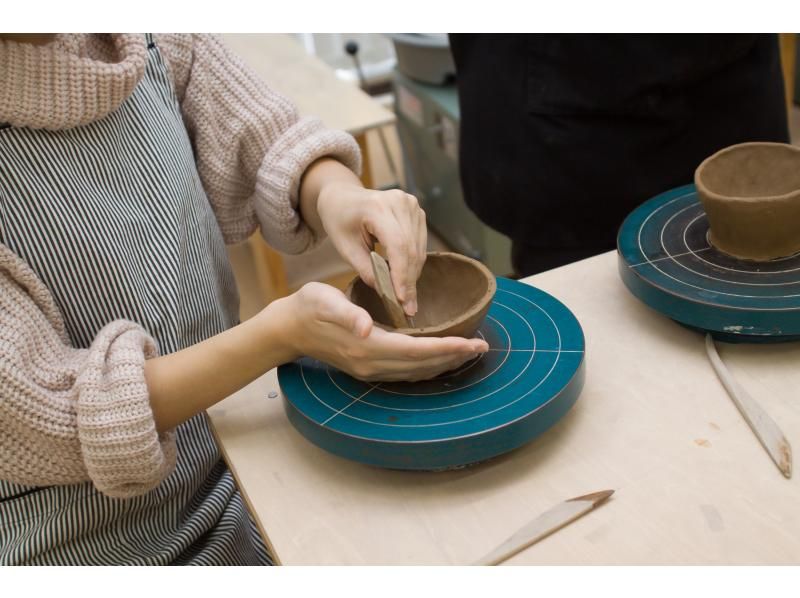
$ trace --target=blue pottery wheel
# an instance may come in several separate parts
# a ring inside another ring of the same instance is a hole
[[[380,467],[413,470],[438,470],[456,468],[483,461],[520,447],[546,431],[567,413],[577,399],[584,382],[584,336],[578,321],[562,303],[534,287],[499,277],[497,294],[477,335],[486,339],[492,349],[482,356],[432,380],[412,383],[365,383],[320,362],[307,358],[279,367],[278,377],[288,418],[297,430],[312,443],[341,457]]]
[[[618,237],[619,272],[624,283],[635,296],[654,309],[688,327],[711,333],[716,339],[731,342],[779,342],[800,340],[800,255],[767,262],[753,262],[734,258],[716,250],[707,240],[708,221],[693,184],[666,192],[651,199],[632,212],[622,224]]]

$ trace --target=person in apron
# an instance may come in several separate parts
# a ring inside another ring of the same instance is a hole
[[[512,238],[512,261],[518,275],[525,276],[613,249],[618,228],[631,210],[654,195],[693,181],[693,172],[704,158],[729,145],[750,141],[789,142],[777,35],[502,34],[450,34],[450,43],[456,67],[460,107],[460,170],[465,202],[486,224]]]
[[[0,40],[0,277],[0,564],[270,564],[270,555],[214,442],[204,410],[273,367],[306,353],[361,376],[379,375],[399,379],[447,370],[486,349],[484,341],[461,339],[413,339],[374,328],[368,315],[332,287],[313,283],[239,324],[238,298],[224,243],[242,242],[259,227],[267,240],[284,252],[304,252],[327,232],[343,256],[371,284],[368,253],[374,237],[386,246],[396,290],[408,314],[416,311],[414,286],[425,258],[425,217],[411,195],[363,190],[355,173],[360,168],[357,145],[349,135],[325,129],[318,120],[299,118],[290,103],[257,80],[215,37],[205,35],[70,34],[36,40]]]

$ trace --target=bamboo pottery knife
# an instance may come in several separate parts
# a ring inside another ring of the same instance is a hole
[[[792,453],[790,444],[776,423],[746,390],[737,383],[720,357],[711,335],[707,333],[706,338],[706,348],[709,359],[717,375],[734,403],[754,433],[779,469],[786,478],[791,478],[792,472]]]
[[[497,565],[572,522],[576,520],[607,500],[615,492],[611,490],[606,490],[573,498],[563,502],[543,513],[530,522],[485,556],[472,564],[476,565]]]

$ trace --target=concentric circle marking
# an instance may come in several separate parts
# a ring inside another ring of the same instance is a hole
[[[621,277],[631,291],[646,303],[678,321],[693,327],[708,330],[727,340],[726,334],[741,340],[761,340],[793,338],[800,333],[800,255],[762,263],[739,260],[723,253],[706,242],[708,223],[693,186],[687,186],[657,196],[633,211],[622,225],[618,238]]]
[[[701,277],[720,282],[748,286],[786,286],[781,283],[774,284],[770,283],[748,283],[744,281],[718,278],[704,273],[693,270],[677,259],[678,255],[673,255],[667,248],[664,241],[665,233],[670,222],[682,213],[698,204],[695,192],[684,194],[656,208],[645,220],[640,226],[637,235],[640,253],[645,262],[669,278],[679,283],[710,294],[719,294],[751,299],[770,300],[777,298],[789,298],[800,297],[800,294],[779,294],[766,296],[724,292],[720,290],[691,284],[685,280],[672,276],[655,264],[666,259],[691,272]],[[662,226],[658,234],[660,248],[666,255],[653,260],[648,255],[642,247],[642,236],[645,226],[649,220],[659,212],[663,210],[668,213],[669,209],[674,203],[689,197],[694,198],[695,202],[673,213]],[[696,250],[692,250],[686,245],[686,253],[681,253],[680,257],[690,254],[696,254]],[[750,271],[736,270],[729,271],[744,272],[750,275]],[[721,267],[706,261],[702,261],[715,267]],[[797,284],[800,280],[796,280],[787,284]],[[793,272],[798,269],[784,270],[784,272]],[[708,247],[710,251],[715,252],[714,247]],[[769,272],[774,275],[777,272]],[[681,235],[685,234],[684,230]]]
[[[330,367],[327,368],[329,378],[336,388],[351,398],[356,399],[363,404],[382,409],[410,412],[450,410],[485,399],[501,391],[523,376],[533,362],[536,351],[535,335],[527,322],[514,310],[510,310],[518,316],[530,330],[533,337],[533,346],[528,361],[523,368],[512,380],[477,397],[463,402],[444,405],[412,409],[375,403],[360,397],[355,397],[341,388],[330,375]],[[379,390],[386,392],[396,395],[409,396],[429,396],[453,393],[486,382],[482,386],[492,388],[491,383],[488,379],[499,370],[506,361],[510,353],[507,349],[501,364],[486,376],[480,379],[463,386],[454,388],[449,387],[442,392],[422,393],[409,392],[405,393],[389,390],[384,387]],[[454,420],[449,422],[441,422],[434,425],[445,425],[465,420]],[[368,421],[377,425],[394,425],[375,421]],[[405,382],[404,386],[412,387],[419,384]],[[490,318],[500,326],[502,326],[496,319]],[[496,302],[497,306],[506,307],[502,304]],[[336,415],[349,416],[341,412]],[[508,332],[503,328],[504,332]]]

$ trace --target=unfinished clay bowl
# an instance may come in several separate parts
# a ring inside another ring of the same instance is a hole
[[[741,259],[763,261],[786,257],[800,252],[800,148],[785,144],[759,142],[734,145],[720,151],[703,161],[695,172],[695,184],[709,221],[709,242],[720,251]]]
[[[418,313],[413,317],[415,328],[394,328],[380,298],[374,290],[357,277],[348,286],[345,293],[350,300],[368,311],[377,325],[385,329],[413,336],[424,337],[459,336],[472,339],[486,315],[496,290],[496,280],[490,270],[480,262],[455,253],[435,252],[429,253],[417,284],[418,302]]]

